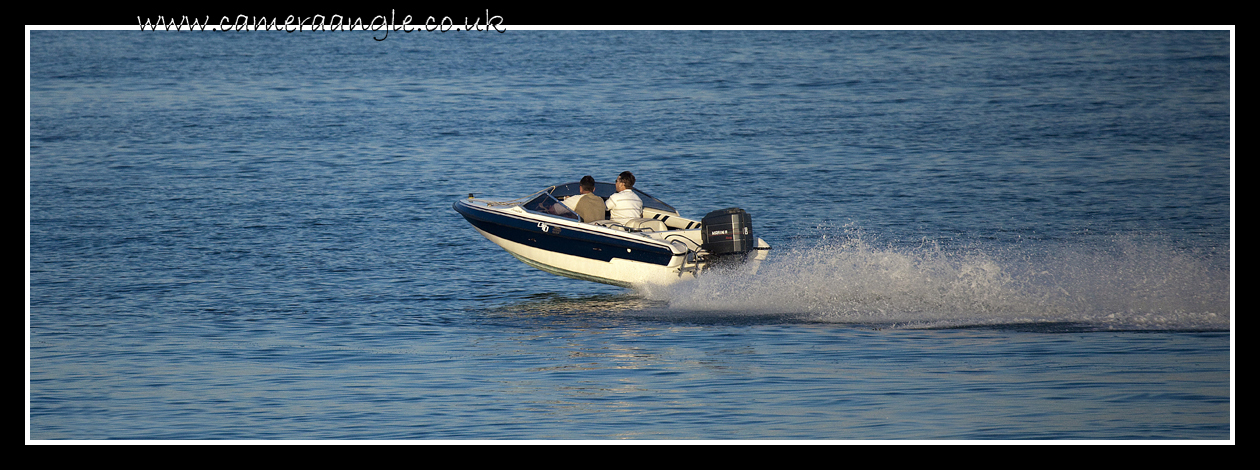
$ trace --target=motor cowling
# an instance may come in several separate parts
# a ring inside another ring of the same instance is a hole
[[[710,212],[701,221],[702,248],[713,256],[721,256],[739,254],[745,254],[754,249],[756,241],[752,231],[751,217],[745,210],[738,208],[728,208]]]

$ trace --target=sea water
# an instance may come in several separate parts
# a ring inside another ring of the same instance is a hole
[[[1231,50],[1230,31],[521,31],[424,33],[373,40],[371,32],[30,31],[28,188],[28,439],[594,440],[719,439],[1141,439],[1232,440]],[[467,195],[515,197],[589,174],[604,182],[633,171],[639,188],[698,219],[711,210],[740,206],[751,213],[755,234],[775,247],[758,273],[718,272],[684,285],[634,290],[558,277],[527,267],[476,233],[450,206]]]

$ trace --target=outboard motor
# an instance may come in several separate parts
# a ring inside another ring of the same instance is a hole
[[[745,210],[738,208],[729,208],[710,212],[702,220],[702,249],[708,252],[710,256],[723,257],[730,255],[741,255],[746,254],[754,249],[756,241],[752,230],[751,217]]]

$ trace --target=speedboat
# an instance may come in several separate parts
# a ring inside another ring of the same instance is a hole
[[[643,217],[615,222],[608,220],[585,220],[560,200],[580,194],[578,182],[548,187],[525,197],[509,200],[487,200],[473,196],[456,201],[453,206],[480,234],[529,266],[560,276],[626,287],[669,284],[693,278],[713,269],[740,269],[753,274],[768,255],[771,245],[753,235],[750,216],[744,209],[732,208],[712,211],[698,221],[680,216],[676,209],[636,188],[631,188],[643,202]],[[614,184],[597,182],[593,193],[605,200],[617,191]]]

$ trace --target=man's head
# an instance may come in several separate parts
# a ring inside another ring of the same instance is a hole
[[[616,181],[619,191],[632,188],[635,182],[635,177],[630,171],[624,171],[617,177]]]
[[[579,183],[581,193],[588,193],[593,192],[595,185],[595,181],[593,177],[589,175],[582,177]]]

